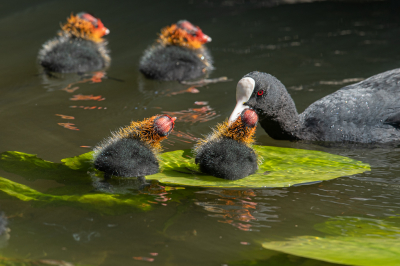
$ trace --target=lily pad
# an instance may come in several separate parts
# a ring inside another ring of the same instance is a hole
[[[371,266],[382,265],[389,266],[400,265],[400,228],[391,222],[379,220],[353,217],[339,217],[341,218],[330,219],[325,223],[316,225],[315,228],[320,231],[333,234],[337,234],[337,236],[316,237],[317,236],[302,236],[291,238],[286,241],[276,241],[266,242],[262,244],[264,248],[303,257],[315,259],[335,263],[354,265]]]
[[[118,195],[100,193],[96,193],[81,195],[63,195],[63,196],[47,194],[39,192],[26,186],[12,181],[2,177],[0,177],[0,191],[24,201],[32,201],[40,203],[58,205],[56,206],[63,205],[72,206],[93,211],[100,212],[106,214],[116,214],[129,212],[133,208],[139,210],[146,211],[152,209],[151,205],[147,201],[144,197],[130,197]]]
[[[342,217],[338,217],[332,218],[325,222],[326,223],[317,224],[313,227],[317,230],[321,232],[333,235],[337,235],[349,237],[364,237],[366,236],[370,238],[400,239],[400,221],[399,217],[392,217],[385,220],[381,220],[368,218],[356,217],[351,217],[346,216]]]
[[[92,166],[92,152],[87,153],[74,157],[62,159],[60,163],[55,163],[41,159],[35,155],[14,151],[0,153],[0,169],[10,173],[16,174],[30,181],[42,179],[55,181],[64,185],[49,189],[44,193],[35,190],[25,185],[20,184],[4,178],[0,177],[0,191],[24,201],[30,201],[42,205],[69,206],[99,212],[105,214],[115,214],[128,213],[134,210],[148,211],[152,209],[153,204],[148,204],[155,200],[153,193],[157,196],[157,191],[150,191],[149,194],[145,193],[134,195],[129,191],[129,193],[120,193],[119,187],[112,187],[113,194],[110,190],[105,189],[107,193],[101,193],[100,188],[95,185],[102,185],[101,178],[95,177],[87,172],[95,173]],[[176,201],[186,197],[191,191],[176,192],[176,187],[161,187],[166,191],[174,190],[174,193],[169,193],[169,200]],[[124,183],[129,185],[128,190],[133,186],[138,187],[135,183],[135,179],[131,179]],[[153,186],[145,187],[150,190],[154,190]],[[99,191],[93,192],[94,185]]]
[[[6,257],[0,256],[0,265],[5,266],[78,266],[82,264],[74,264],[64,261],[60,260],[44,259],[32,260],[34,259],[25,259]]]
[[[91,160],[92,156],[91,152],[80,155],[80,156],[63,159],[61,163],[55,163],[38,158],[36,155],[15,151],[8,151],[0,154],[0,169],[4,170],[4,171],[16,174],[25,178],[30,181],[34,181],[38,179],[42,179],[53,180],[66,185],[79,183],[80,184],[85,183],[90,184],[92,181],[90,177],[87,173],[87,171],[91,166]]]
[[[307,183],[331,179],[339,177],[361,173],[370,170],[370,166],[359,161],[340,156],[318,151],[262,146],[255,145],[254,148],[263,161],[256,173],[240,180],[231,181],[218,178],[200,173],[190,150],[180,150],[161,154],[161,171],[159,173],[145,177],[148,179],[155,179],[163,183],[189,186],[212,187],[250,187],[254,188],[261,187],[287,187],[296,184]]]
[[[231,181],[218,178],[200,173],[190,150],[179,150],[160,154],[160,172],[146,177],[146,179],[157,180],[162,183],[187,186],[210,187],[250,187],[254,188],[261,187],[286,187],[296,184],[315,182],[370,171],[369,165],[349,158],[318,151],[262,146],[255,145],[254,148],[262,160],[259,170],[254,174],[239,180]],[[6,152],[1,154],[0,161],[0,169],[21,175],[30,180],[43,179],[50,179],[67,185],[90,184],[91,179],[87,172],[91,167],[92,152],[86,153],[79,156],[63,159],[61,163],[54,163],[42,160],[33,155],[17,152]]]

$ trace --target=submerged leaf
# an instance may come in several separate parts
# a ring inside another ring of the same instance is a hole
[[[380,220],[368,218],[354,217],[349,217],[345,216],[343,217],[338,217],[330,219],[327,222],[315,225],[314,228],[321,232],[333,235],[337,235],[349,237],[358,237],[379,238],[383,238],[400,239],[400,221],[393,219],[390,221]]]
[[[87,173],[88,170],[91,165],[91,153],[86,153],[76,157],[68,158],[62,160],[63,163],[55,163],[41,159],[35,155],[14,151],[0,153],[0,169],[4,170],[4,171],[16,174],[25,178],[30,181],[34,181],[38,179],[45,179],[57,181],[58,183],[65,184],[71,184],[75,183],[84,184],[82,183],[90,184],[92,181],[90,177]]]
[[[400,227],[396,226],[393,222],[389,222],[380,220],[354,217],[340,217],[331,219],[324,223],[315,225],[316,229],[322,232],[337,235],[324,237],[308,236],[302,236],[291,238],[286,241],[276,241],[266,242],[261,245],[265,248],[290,254],[329,262],[353,265],[371,266],[382,265],[389,266],[400,265]]]
[[[42,259],[37,260],[29,259],[11,258],[0,256],[0,265],[5,266],[50,266],[48,265],[55,266],[78,266],[82,264],[74,264],[64,261],[60,260]]]
[[[149,210],[153,207],[142,197],[136,196],[133,197],[109,194],[97,193],[81,195],[65,195],[61,196],[57,195],[52,195],[39,192],[26,186],[1,177],[0,178],[0,190],[11,196],[15,197],[23,201],[32,201],[49,204],[73,206],[87,210],[100,212],[106,214],[116,214],[129,212],[134,208],[144,211]]]
[[[286,187],[296,184],[313,182],[332,179],[343,176],[356,174],[371,170],[369,165],[349,158],[318,151],[262,146],[255,145],[254,148],[263,161],[256,173],[240,180],[231,181],[218,178],[200,173],[190,150],[180,150],[161,154],[160,173],[145,177],[148,179],[156,179],[163,183],[191,186],[216,187]]]
[[[265,248],[290,254],[334,263],[338,263],[352,265],[373,266],[380,265],[391,266],[400,265],[400,243],[398,239],[382,239],[358,237],[325,237],[325,238],[309,236],[301,236],[284,241],[267,242],[262,245]]]
[[[228,261],[227,265],[232,266],[338,266],[337,264],[333,264],[328,262],[324,262],[319,260],[315,260],[307,258],[295,256],[279,252],[277,252],[270,250],[267,254],[265,249],[263,255],[256,254],[255,251],[246,252],[245,256],[249,257],[251,253],[259,258],[254,258],[236,261]]]

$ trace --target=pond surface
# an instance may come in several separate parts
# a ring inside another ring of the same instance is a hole
[[[114,130],[131,122],[162,113],[172,114],[178,118],[174,132],[164,143],[165,151],[192,148],[196,139],[210,132],[210,128],[228,117],[234,108],[236,83],[243,75],[255,70],[267,72],[275,76],[286,85],[300,112],[313,102],[347,85],[384,71],[397,68],[400,61],[400,18],[392,2],[347,3],[343,2],[318,2],[270,7],[256,2],[179,0],[153,2],[149,1],[72,1],[14,1],[0,5],[1,56],[0,65],[0,109],[1,125],[0,151],[18,151],[34,154],[43,159],[55,162],[87,152]],[[76,265],[207,265],[247,265],[256,261],[271,265],[334,265],[329,263],[263,249],[260,243],[271,240],[277,241],[292,237],[321,234],[313,226],[338,216],[383,219],[400,214],[400,148],[326,147],[307,143],[272,140],[259,126],[257,133],[257,144],[325,151],[369,163],[373,171],[308,185],[270,189],[219,189],[189,187],[165,191],[161,188],[147,191],[131,189],[126,192],[129,197],[139,197],[152,208],[144,210],[134,209],[113,215],[70,206],[44,205],[21,201],[0,192],[0,208],[9,217],[10,239],[0,251],[1,257],[36,260],[41,259],[63,260]],[[209,78],[226,76],[232,80],[194,89],[176,82],[158,82],[147,80],[138,72],[138,63],[144,49],[153,42],[161,28],[185,18],[200,26],[213,40],[208,46],[214,58],[216,69]],[[91,11],[112,31],[108,38],[112,59],[111,67],[106,71],[107,78],[93,80],[92,76],[66,75],[62,77],[46,77],[37,65],[36,56],[43,42],[53,37],[70,12]],[[40,192],[62,191],[63,184],[50,180],[34,180],[0,170],[0,176],[28,186]]]

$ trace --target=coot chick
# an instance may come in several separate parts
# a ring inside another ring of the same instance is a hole
[[[38,58],[40,65],[42,65],[46,71],[64,73],[80,73],[90,71],[94,71],[106,68],[110,65],[110,60],[109,51],[107,47],[107,42],[102,37],[108,34],[109,30],[105,27],[99,18],[96,18],[87,13],[80,12],[76,16],[72,15],[68,18],[66,23],[61,26],[61,30],[58,32],[58,36],[44,43],[42,48],[39,52]]]
[[[313,103],[303,113],[298,114],[295,104],[283,84],[270,74],[259,72],[252,72],[244,76],[239,82],[237,88],[237,95],[247,95],[248,101],[244,104],[254,109],[260,117],[260,124],[271,138],[282,140],[298,140],[321,141],[357,143],[377,144],[398,142],[400,138],[400,112],[398,105],[400,98],[400,69],[395,69],[371,77],[361,82],[347,86]],[[237,107],[231,117],[232,121],[238,112],[243,108],[243,99],[237,103]]]
[[[204,44],[210,42],[211,38],[203,33],[200,28],[185,20],[181,20],[176,23],[162,29],[157,42],[146,49],[140,61],[139,68],[142,73],[148,78],[157,80],[168,81],[176,80],[181,81],[195,79],[204,76],[213,69],[211,56]]]
[[[94,167],[99,170],[103,171],[109,176],[111,175],[123,177],[141,177],[159,172],[159,163],[156,155],[162,150],[160,142],[165,139],[174,128],[174,122],[176,118],[172,118],[167,115],[157,115],[139,122],[132,121],[130,125],[112,133],[112,136],[106,139],[97,146],[94,150]]]
[[[217,177],[229,180],[236,180],[241,179],[256,172],[258,168],[258,164],[257,156],[251,145],[254,141],[254,136],[258,119],[257,114],[251,109],[245,109],[234,122],[230,123],[227,121],[218,125],[206,139],[201,139],[195,147],[195,155],[196,153],[195,163],[199,165],[201,171],[207,174]]]

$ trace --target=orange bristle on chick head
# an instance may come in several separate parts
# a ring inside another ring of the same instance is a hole
[[[102,37],[106,35],[110,32],[104,25],[99,18],[95,18],[95,17],[85,12],[81,12],[74,16],[73,14],[68,18],[66,23],[61,26],[62,30],[61,34],[67,34],[74,37],[79,38],[90,40],[96,42],[101,42],[103,41]]]
[[[167,138],[173,129],[175,123],[176,117],[171,118],[170,116],[166,115],[158,115],[150,118],[145,119],[142,121],[132,121],[130,125],[124,128],[121,128],[117,135],[121,138],[131,138],[138,139],[143,142],[149,145],[158,152],[162,151],[161,141]]]
[[[201,48],[203,44],[211,41],[211,38],[202,32],[202,30],[197,26],[195,26],[186,20],[181,20],[176,23],[166,27],[161,30],[159,42],[165,45],[174,45],[187,47],[193,49],[197,49]]]
[[[225,126],[223,126],[224,130],[221,132],[223,136],[251,145],[254,141],[254,137],[258,120],[258,117],[254,110],[250,109],[245,109],[241,114],[233,123],[229,124],[229,123]]]
[[[210,141],[214,141],[223,138],[229,138],[245,144],[245,145],[249,146],[253,144],[255,140],[254,137],[256,130],[256,126],[258,121],[258,117],[254,110],[250,109],[245,109],[237,119],[233,122],[226,121],[218,125],[214,128],[212,133],[205,139],[200,139],[196,145],[195,150],[197,150],[204,144]]]

